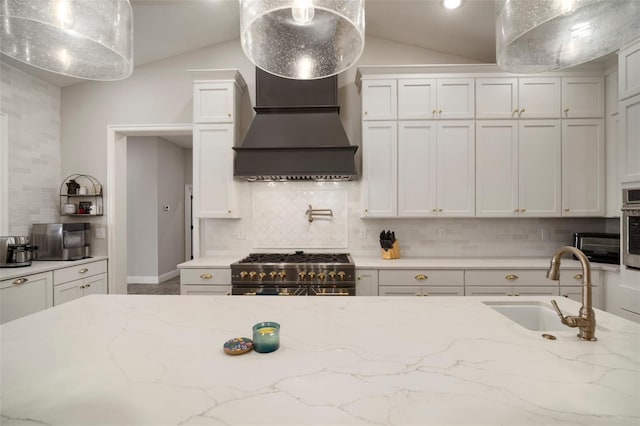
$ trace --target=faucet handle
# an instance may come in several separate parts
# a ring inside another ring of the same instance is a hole
[[[555,300],[551,300],[551,303],[554,309],[560,318],[562,323],[570,327],[576,327],[577,323],[575,317],[567,316],[563,315],[563,314],[560,309]]]

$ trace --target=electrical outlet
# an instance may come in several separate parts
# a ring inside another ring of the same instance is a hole
[[[236,234],[236,238],[239,240],[243,240],[246,239],[246,235],[243,230],[241,230]]]
[[[359,229],[359,238],[363,240],[367,239],[367,229],[364,227],[363,227]]]
[[[106,239],[106,229],[103,227],[98,227],[96,228],[95,229],[95,238],[98,239]]]

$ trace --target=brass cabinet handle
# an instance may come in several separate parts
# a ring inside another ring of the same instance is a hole
[[[571,210],[569,208],[565,208],[564,211],[564,212],[568,212]]]
[[[511,281],[517,280],[519,277],[517,275],[513,274],[509,274],[505,276],[505,279]]]
[[[519,110],[517,107],[513,112],[513,114],[515,114],[519,112]]]
[[[520,296],[520,294],[516,292],[515,294],[514,292],[514,296]]]
[[[212,279],[213,277],[213,275],[209,273],[204,273],[200,275],[200,278],[203,279]]]
[[[369,113],[366,111],[365,110],[364,115],[367,115]]]
[[[89,271],[87,268],[83,268],[79,270],[78,273],[85,273]]]
[[[83,285],[82,285],[78,288],[83,289],[86,287]]]
[[[437,209],[435,208],[431,210],[433,211],[431,212],[437,212]]]
[[[428,279],[428,276],[427,276],[423,274],[419,274],[414,277],[417,280],[424,280]]]
[[[28,278],[20,278],[18,279],[14,280],[12,284],[17,285],[23,284],[27,282],[28,280]]]
[[[437,112],[437,111],[435,108],[432,112],[432,114],[436,114]]]
[[[438,113],[441,114],[442,112],[442,110],[438,110]]]
[[[524,213],[525,211],[526,213],[526,209],[520,209],[520,212]]]
[[[228,113],[228,117],[231,118],[232,117],[231,113]]]
[[[583,275],[581,274],[577,274],[573,276],[573,279],[579,281],[583,279]]]
[[[569,297],[568,294],[566,294],[566,293],[562,295],[563,297],[568,298]]]
[[[231,292],[227,292],[229,293],[226,293],[226,296],[231,296]]]
[[[88,288],[90,287],[90,284],[86,284],[85,287]]]
[[[566,113],[568,113],[570,109],[568,108],[567,108],[563,111]]]
[[[520,113],[524,113],[525,111],[525,110],[523,107],[520,111]]]

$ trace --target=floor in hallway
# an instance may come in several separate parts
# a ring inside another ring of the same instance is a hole
[[[180,281],[179,277],[177,277],[166,281],[159,284],[128,284],[128,294],[143,294],[166,295],[180,295]]]

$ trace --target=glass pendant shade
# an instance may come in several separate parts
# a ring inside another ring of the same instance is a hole
[[[133,72],[133,15],[131,6],[128,0],[0,0],[0,21],[2,42],[0,46],[1,53],[24,63],[52,72],[75,78],[106,81],[124,79]]]
[[[365,41],[364,0],[240,0],[241,14],[241,45],[246,55],[253,64],[267,72],[282,77],[302,80],[323,78],[337,74],[355,64],[362,53]]]
[[[567,68],[594,60],[617,50],[626,43],[640,36],[640,0],[496,0],[495,10],[496,16],[496,57],[498,66],[510,72],[520,73],[541,72]]]

